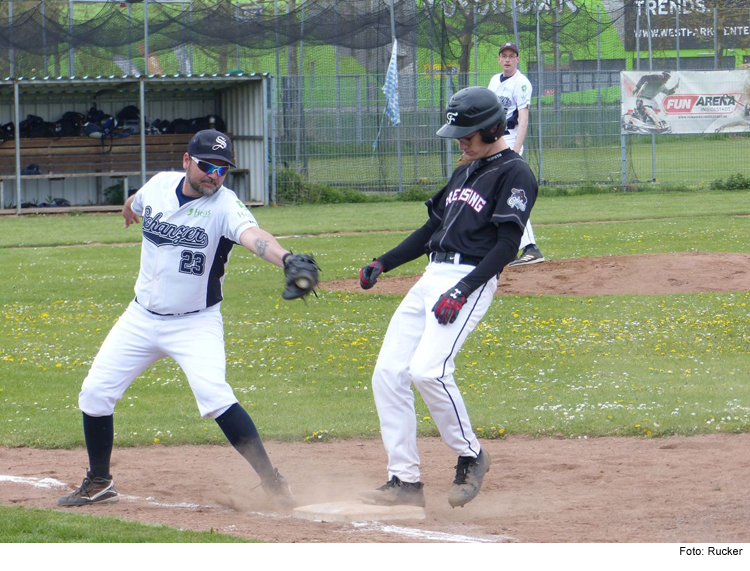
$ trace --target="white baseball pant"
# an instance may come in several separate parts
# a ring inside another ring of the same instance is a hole
[[[196,313],[178,316],[160,316],[150,313],[134,300],[115,324],[102,345],[83,384],[79,397],[79,408],[88,415],[96,417],[112,415],[115,406],[131,383],[150,365],[165,357],[172,357],[184,371],[194,394],[201,416],[213,418],[218,417],[237,401],[231,388],[225,380],[226,372],[223,321],[218,305]]]
[[[488,310],[497,286],[497,277],[493,278],[469,297],[453,324],[440,325],[431,309],[438,298],[472,270],[474,266],[445,263],[429,263],[423,276],[408,293],[392,317],[373,373],[373,391],[381,426],[381,434],[388,457],[389,479],[395,476],[405,482],[418,482],[420,477],[416,432],[417,428],[414,394],[411,388],[412,381],[427,405],[444,441],[457,455],[476,457],[480,450],[480,445],[474,433],[459,389],[454,381],[455,357],[467,337]]]

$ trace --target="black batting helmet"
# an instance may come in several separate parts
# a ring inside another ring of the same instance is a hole
[[[479,130],[483,142],[489,144],[503,136],[506,125],[506,115],[502,103],[494,92],[484,87],[469,87],[459,91],[451,97],[446,109],[446,122],[437,132],[437,136],[447,138],[463,138]]]

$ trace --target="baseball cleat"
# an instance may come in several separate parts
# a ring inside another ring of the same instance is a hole
[[[296,507],[297,503],[286,479],[281,475],[277,469],[274,469],[274,475],[262,483],[262,487],[266,494],[271,497],[281,506],[287,508],[291,508]]]
[[[540,250],[536,247],[527,247],[516,260],[508,264],[508,266],[515,266],[536,264],[546,261]]]
[[[87,472],[82,484],[77,490],[66,496],[59,498],[58,502],[58,506],[65,507],[77,507],[94,504],[109,504],[119,502],[119,497],[117,491],[115,490],[113,480],[93,476],[91,472]]]
[[[414,483],[402,482],[398,477],[393,476],[386,484],[372,491],[362,492],[357,497],[364,503],[370,505],[382,505],[386,506],[405,505],[411,505],[421,507],[425,507],[424,488],[423,483],[419,482]]]
[[[484,450],[480,450],[479,456],[475,458],[459,456],[456,468],[456,476],[451,490],[449,496],[449,503],[453,508],[458,507],[462,507],[474,499],[478,494],[481,488],[484,475],[489,471],[491,462],[489,454]]]

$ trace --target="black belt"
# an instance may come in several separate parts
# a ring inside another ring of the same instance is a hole
[[[429,255],[429,261],[436,263],[465,264],[468,265],[477,266],[481,261],[481,259],[462,255],[463,254],[452,252],[431,252]]]
[[[147,308],[138,302],[137,297],[133,300],[137,303],[144,309],[148,312],[154,315],[161,316],[179,316],[183,315],[194,314],[199,312],[202,310],[196,310],[184,313],[176,314],[163,314],[155,312]]]

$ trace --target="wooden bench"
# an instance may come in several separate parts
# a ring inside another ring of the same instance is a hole
[[[22,171],[32,164],[38,165],[41,174],[22,174],[20,179],[39,180],[58,180],[89,177],[124,179],[124,192],[127,193],[129,177],[139,177],[141,173],[141,144],[140,135],[133,135],[118,139],[97,139],[86,136],[53,138],[20,138],[21,167]],[[181,171],[183,155],[193,134],[178,134],[146,135],[146,174],[151,175],[163,171]],[[5,180],[12,180],[16,178],[15,141],[9,140],[0,144],[0,189]],[[232,170],[235,175],[247,174],[246,170]]]
[[[81,176],[117,176],[141,174],[141,143],[139,134],[119,139],[95,139],[87,136],[52,138],[20,138],[21,168],[25,169],[32,164],[37,164],[42,174],[36,175],[21,175],[25,179],[51,179]],[[146,171],[182,170],[182,158],[192,134],[179,134],[177,135],[146,135]],[[0,177],[6,179],[15,177],[15,141],[9,140],[0,145]]]

